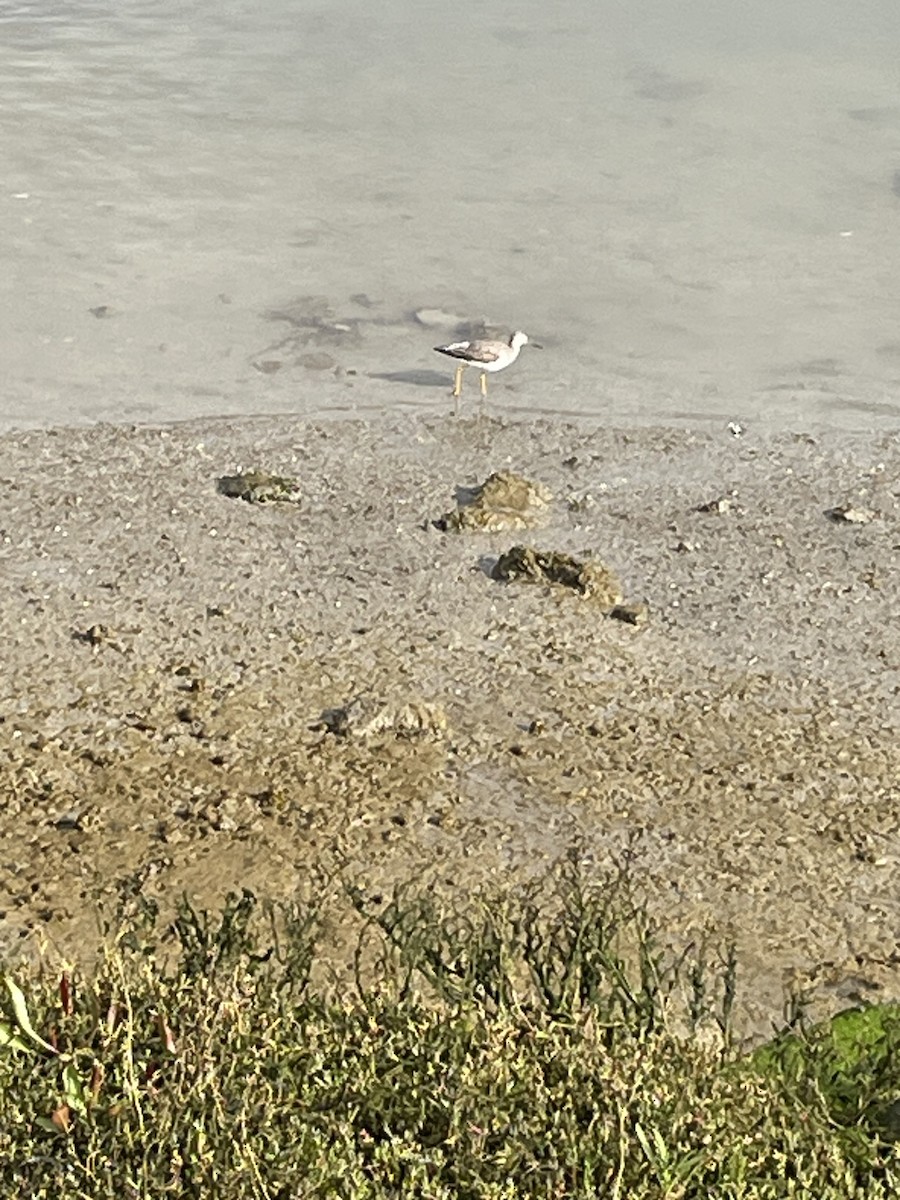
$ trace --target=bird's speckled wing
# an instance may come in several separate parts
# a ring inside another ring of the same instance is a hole
[[[434,347],[436,351],[451,357],[474,363],[495,363],[499,357],[498,346],[490,342],[477,341],[455,343]]]

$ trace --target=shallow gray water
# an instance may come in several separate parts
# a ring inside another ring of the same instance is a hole
[[[754,0],[754,4],[613,0],[361,4],[298,0],[34,0],[0,0],[0,306],[3,371],[0,425],[161,420],[239,412],[363,412],[444,406],[452,373],[430,348],[453,330],[420,325],[410,315],[422,307],[527,331],[545,344],[491,384],[494,402],[511,411],[593,414],[615,423],[741,420],[765,425],[887,427],[900,425],[900,7],[892,0]]]

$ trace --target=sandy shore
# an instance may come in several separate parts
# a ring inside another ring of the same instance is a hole
[[[95,939],[96,905],[130,878],[163,899],[184,891],[207,905],[239,885],[278,897],[291,895],[317,864],[339,861],[370,891],[413,876],[459,892],[538,870],[572,847],[601,867],[630,854],[634,876],[675,937],[710,930],[738,940],[743,1024],[761,1034],[780,1016],[784,980],[808,980],[822,1009],[900,995],[896,934],[900,905],[900,619],[900,455],[894,435],[738,436],[669,430],[609,431],[548,422],[509,424],[490,418],[312,425],[283,417],[147,428],[29,431],[0,439],[3,503],[0,627],[7,653],[0,706],[2,858],[0,862],[0,943],[17,954],[38,931],[73,956]],[[572,592],[491,578],[497,556],[516,543],[600,558],[621,578],[626,599],[648,605],[649,620],[633,627]],[[454,494],[499,470],[515,470],[554,493],[541,529],[444,533],[433,522],[454,507]],[[254,505],[218,493],[219,477],[255,467],[297,478],[301,503]],[[322,719],[363,693],[368,699],[342,737]],[[865,511],[859,525],[828,519],[837,505]]]

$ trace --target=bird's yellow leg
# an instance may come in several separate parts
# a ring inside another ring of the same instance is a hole
[[[461,364],[457,367],[453,392],[453,397],[458,398],[461,393],[462,374],[465,366]]]
[[[482,372],[480,381],[481,389],[481,393],[484,398],[487,394],[487,377],[486,373]]]

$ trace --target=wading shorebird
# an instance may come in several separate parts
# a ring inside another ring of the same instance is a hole
[[[507,341],[488,339],[462,341],[434,347],[437,352],[458,360],[452,397],[457,398],[461,395],[462,375],[466,366],[477,365],[481,372],[480,381],[482,398],[487,394],[487,373],[493,373],[504,369],[515,361],[522,347],[530,342],[528,337],[523,331],[515,331]],[[540,348],[537,343],[532,342],[533,347]]]

